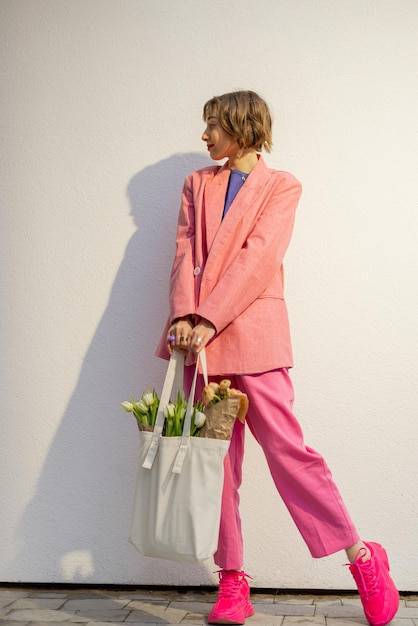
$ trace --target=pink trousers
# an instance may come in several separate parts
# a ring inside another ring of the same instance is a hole
[[[275,485],[313,557],[319,558],[349,547],[359,541],[359,536],[344,504],[325,461],[321,455],[304,444],[302,430],[292,411],[294,396],[292,383],[287,369],[279,369],[260,374],[229,377],[233,386],[249,396],[249,408],[246,423],[263,450]],[[218,549],[214,556],[215,562],[221,569],[239,569],[243,567],[243,542],[239,509],[239,490],[242,480],[242,468],[244,452],[245,425],[237,420],[234,427],[228,454],[225,460],[225,472]],[[185,367],[185,388],[190,389],[193,368]],[[200,397],[204,377],[199,376],[196,397]],[[225,377],[211,377],[211,380],[219,380]]]

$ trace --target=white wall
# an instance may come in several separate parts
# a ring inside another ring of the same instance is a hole
[[[133,493],[137,433],[132,418],[121,410],[118,402],[162,381],[165,365],[152,355],[166,316],[167,277],[174,250],[173,237],[183,176],[209,161],[200,140],[202,104],[212,95],[239,88],[255,88],[269,101],[275,113],[275,151],[265,159],[272,166],[292,171],[305,185],[293,241],[287,257],[287,294],[294,336],[296,405],[309,444],[324,453],[363,538],[382,541],[390,552],[394,577],[402,590],[418,590],[418,504],[417,405],[418,339],[417,335],[418,133],[418,5],[416,0],[211,0],[11,0],[1,0],[0,9],[2,73],[1,316],[1,541],[0,581],[160,584],[208,584],[215,580],[213,563],[194,568],[141,558],[127,541]],[[249,436],[241,503],[246,539],[246,567],[257,587],[353,589],[343,553],[320,561],[312,560],[274,489],[260,451]]]

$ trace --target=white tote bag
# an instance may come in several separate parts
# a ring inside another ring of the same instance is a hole
[[[212,556],[217,548],[224,473],[223,463],[230,441],[190,436],[191,417],[194,399],[199,358],[197,361],[182,436],[166,437],[162,435],[165,418],[163,412],[169,401],[173,386],[181,380],[184,366],[184,354],[175,350],[169,363],[153,433],[140,431],[140,438],[132,522],[129,540],[142,555],[181,562],[198,563]],[[199,355],[206,382],[207,378],[205,354],[203,349]]]

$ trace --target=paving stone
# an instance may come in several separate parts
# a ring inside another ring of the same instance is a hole
[[[128,616],[130,612],[124,609],[107,609],[101,610],[97,609],[95,610],[87,610],[70,612],[66,612],[67,620],[73,623],[84,623],[96,621],[111,622],[123,622]]]
[[[67,594],[69,600],[81,599],[85,600],[92,599],[110,599],[115,597],[119,597],[119,594],[113,594],[106,591],[96,590],[82,590],[78,590],[72,591]]]
[[[53,622],[51,621],[60,622],[65,621],[69,619],[68,614],[62,611],[46,609],[23,609],[19,610],[12,610],[7,615],[7,621],[36,622]]]
[[[275,600],[275,594],[259,593],[258,594],[256,590],[251,589],[251,600],[252,602],[256,602],[259,604],[273,604]],[[217,596],[217,592],[215,596],[215,600]]]
[[[161,596],[171,602],[192,602],[201,601],[205,602],[214,603],[216,600],[218,592],[218,589],[214,589],[213,591],[207,591],[175,592]],[[147,599],[151,597],[148,595]]]
[[[286,616],[283,621],[283,626],[301,625],[312,626],[325,626],[326,621],[324,616]]]
[[[35,590],[29,594],[29,597],[57,599],[60,598],[64,598],[64,599],[68,597],[69,593],[65,591],[59,592],[52,591],[46,590]]]
[[[275,603],[271,605],[267,604],[260,604],[253,602],[255,612],[262,615],[288,616],[294,615],[295,616],[313,616],[315,612],[315,607],[312,605],[299,605],[279,603]]]
[[[141,609],[136,609],[131,611],[125,622],[154,623],[170,623],[177,624],[181,622],[188,612],[195,612],[195,609],[185,610],[172,605],[176,603],[171,603],[169,607],[164,604],[150,603],[140,603]],[[131,608],[132,603],[130,605]]]
[[[90,611],[98,609],[100,611],[105,611],[109,609],[122,609],[128,605],[130,601],[126,598],[114,597],[116,598],[72,598],[66,601],[63,606],[64,611]]]
[[[267,617],[260,613],[255,613],[254,615],[246,619],[246,624],[249,626],[255,626],[258,624],[261,626],[279,626],[283,623],[284,617],[281,615],[270,615]]]
[[[342,602],[341,598],[329,597],[318,597],[313,600],[314,605],[317,606],[325,607],[330,606],[342,606]]]
[[[123,626],[127,623],[123,622],[105,622],[96,621],[92,622],[88,622],[84,625],[82,626]],[[129,626],[142,626],[144,622],[138,622],[136,623],[130,623]],[[156,622],[152,623],[147,623],[147,625],[145,626],[161,626],[161,624],[157,624]],[[168,624],[164,623],[164,626],[171,626]],[[178,626],[177,624],[173,626]]]
[[[175,602],[170,602],[169,607],[178,610],[182,611],[186,613],[190,613],[202,615],[207,615],[212,607],[213,603],[212,601],[204,602],[193,601],[189,602],[181,602],[173,601]]]
[[[127,599],[116,597],[112,598],[106,597],[108,598],[78,598],[76,599],[72,598],[67,600],[63,605],[63,611],[87,611],[96,610],[101,611],[122,609],[131,602]]]
[[[51,609],[55,610],[60,608],[65,602],[65,597],[60,599],[38,598],[28,597],[14,600],[12,606],[11,604],[11,609]]]
[[[359,626],[359,625],[363,626],[368,625],[364,617],[362,618],[328,618],[327,616],[326,621],[327,626]]]
[[[184,624],[196,624],[200,625],[203,624],[207,624],[207,615],[197,614],[191,613],[187,613],[185,617],[183,619],[181,623]]]
[[[357,595],[357,597],[343,597],[341,601],[342,601],[342,605],[346,606],[356,606],[361,608],[362,604],[360,599]]]
[[[355,606],[348,604],[338,606],[334,605],[329,606],[325,605],[325,606],[318,605],[316,608],[315,615],[323,615],[328,618],[362,618],[364,622],[364,614],[361,606]]]
[[[68,622],[29,622],[28,626],[62,626],[63,624]],[[10,622],[10,626],[13,626],[18,624],[22,622]],[[1,626],[3,626],[3,622],[1,622]]]
[[[418,617],[418,606],[401,606],[401,604],[396,615],[397,618],[413,618],[417,619]]]
[[[2,609],[8,606],[11,606],[16,599],[8,597],[10,598],[3,597],[5,598],[0,597],[0,609]]]
[[[130,610],[141,611],[147,611],[148,607],[152,606],[156,611],[155,607],[160,607],[161,610],[165,610],[169,605],[177,604],[172,602],[167,598],[163,598],[158,601],[149,602],[148,600],[131,600],[125,607]]]
[[[190,592],[179,593],[173,590],[139,590],[134,592],[123,592],[116,595],[121,598],[131,600],[143,600],[147,602],[161,601],[165,601],[169,602],[173,600],[188,600],[189,598],[194,599],[199,599],[207,594],[203,592],[189,593]]]
[[[23,598],[29,596],[30,592],[29,591],[12,589],[0,588],[0,597],[1,599],[8,598],[15,598],[13,599]]]
[[[148,591],[139,592],[123,592],[115,596],[124,599],[128,601],[135,600],[143,600],[149,602],[167,600],[166,593],[152,593]],[[113,597],[112,595],[108,597]],[[73,599],[73,597],[70,598]]]
[[[125,620],[126,625],[127,623],[132,624],[132,623],[147,624],[147,625],[154,624],[166,624],[169,622],[175,624],[179,624],[183,619],[183,617],[179,617],[177,622],[173,617],[156,616],[135,611]]]
[[[313,597],[311,596],[298,595],[282,594],[276,594],[274,597],[274,604],[283,604],[306,605],[310,605],[314,603]],[[258,602],[258,596],[255,601]]]
[[[120,622],[115,621],[113,622],[107,622],[93,621],[91,622],[87,622],[82,626],[122,626],[126,623],[122,621]],[[139,622],[137,626],[141,626]],[[129,626],[136,626],[133,624]],[[147,626],[151,626],[149,623]],[[62,625],[63,624],[59,625],[62,626]]]

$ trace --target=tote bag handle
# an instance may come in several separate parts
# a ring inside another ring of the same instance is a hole
[[[157,453],[163,430],[165,419],[164,410],[169,403],[172,390],[175,385],[177,386],[182,378],[179,374],[179,369],[183,374],[184,364],[184,352],[175,350],[170,358],[161,396],[156,419],[150,445],[145,459],[142,466],[146,469],[151,469],[154,460]],[[173,468],[173,473],[180,473],[186,455],[190,440],[190,431],[197,377],[200,360],[205,383],[206,385],[208,381],[206,355],[204,348],[199,354],[196,363],[194,375],[189,397],[179,449]]]

